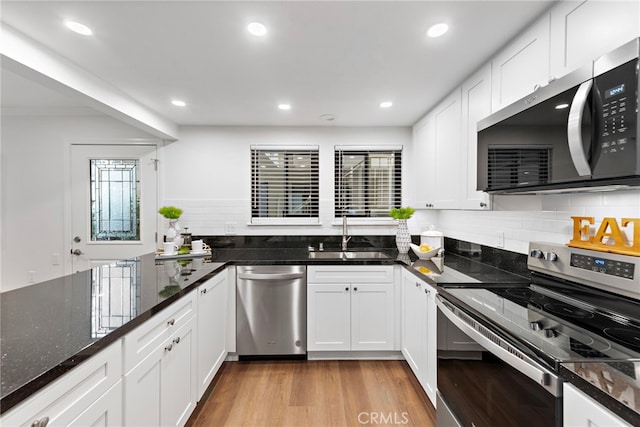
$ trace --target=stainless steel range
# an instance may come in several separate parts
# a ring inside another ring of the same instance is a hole
[[[565,247],[561,245],[531,242],[528,264],[533,276],[530,285],[444,285],[438,290],[438,322],[448,322],[468,337],[469,341],[458,348],[438,345],[438,396],[437,417],[439,426],[514,426],[527,425],[562,426],[562,382],[559,375],[561,363],[594,360],[603,361],[622,374],[633,379],[639,374],[631,360],[640,358],[640,258]]]

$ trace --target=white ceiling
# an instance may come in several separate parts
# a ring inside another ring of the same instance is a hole
[[[244,1],[16,1],[2,0],[2,21],[121,90],[159,114],[181,125],[366,126],[410,126],[526,26],[551,6],[552,1],[264,1],[260,2]],[[2,108],[70,107],[74,103],[10,72],[2,72]],[[61,22],[71,18],[92,27],[94,35],[87,38],[70,32]],[[426,28],[438,22],[447,22],[451,30],[441,38],[431,40],[425,36]],[[246,25],[253,20],[264,23],[269,31],[266,37],[257,38],[246,33]],[[169,104],[174,97],[187,101],[187,107],[181,108]],[[334,114],[337,120],[329,123],[318,118],[323,114]],[[395,105],[387,110],[379,108],[380,102],[389,100]],[[290,111],[277,110],[278,103],[291,103]]]

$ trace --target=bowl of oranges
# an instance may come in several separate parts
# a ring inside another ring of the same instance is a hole
[[[410,246],[415,254],[421,259],[428,259],[433,257],[437,255],[437,254],[440,249],[439,247],[435,248],[430,246],[426,244],[417,245],[412,243]]]

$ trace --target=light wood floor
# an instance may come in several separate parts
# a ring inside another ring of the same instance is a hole
[[[265,426],[320,426],[324,427],[355,426],[390,426],[395,425],[428,427],[435,426],[435,410],[405,361],[252,361],[248,362],[225,362],[208,394],[199,405],[186,426],[246,426],[250,427]]]

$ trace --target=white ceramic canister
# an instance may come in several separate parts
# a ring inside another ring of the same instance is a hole
[[[439,248],[443,248],[444,244],[444,234],[439,231],[435,231],[432,225],[430,229],[421,233],[420,245],[424,244],[428,245],[431,249]]]

